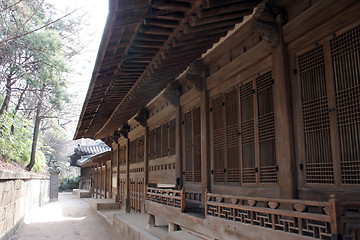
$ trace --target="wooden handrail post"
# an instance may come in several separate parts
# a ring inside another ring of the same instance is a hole
[[[331,198],[329,201],[330,206],[331,226],[332,240],[341,240],[342,238],[342,232],[341,215],[341,204],[334,194],[331,194]]]
[[[180,193],[181,199],[181,212],[184,212],[185,210],[185,190],[186,189],[182,188]]]

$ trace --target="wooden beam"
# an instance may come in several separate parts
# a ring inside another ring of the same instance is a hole
[[[178,21],[170,20],[165,20],[153,19],[149,18],[144,20],[144,24],[147,25],[160,27],[167,28],[172,28],[172,29],[178,26],[179,22]]]
[[[210,30],[218,28],[229,27],[243,21],[243,17],[239,17],[239,18],[232,19],[215,23],[206,24],[198,26],[194,26],[186,25],[183,26],[183,31],[185,34],[189,34],[201,32]]]
[[[216,23],[219,22],[233,19],[238,18],[245,16],[250,15],[253,13],[253,9],[252,8],[250,9],[242,10],[235,12],[227,14],[210,17],[204,18],[199,18],[199,17],[195,15],[190,17],[189,22],[190,26],[198,26],[206,24]]]
[[[136,37],[137,40],[150,41],[156,41],[165,42],[168,38],[167,36],[161,35],[157,35],[142,33],[138,33]]]
[[[183,41],[195,39],[209,36],[210,35],[226,33],[234,28],[234,26],[227,26],[229,27],[218,28],[206,31],[191,34],[179,33],[177,34],[176,39],[179,41]]]
[[[185,17],[184,13],[180,12],[165,12],[159,9],[152,9],[152,11],[149,15],[149,17],[156,18],[156,19],[171,20],[180,21]]]
[[[152,26],[142,26],[140,29],[140,33],[148,34],[161,35],[166,35],[166,36],[170,35],[173,31],[173,29],[169,28],[158,27]]]
[[[152,0],[152,7],[155,8],[163,10],[166,10],[178,12],[187,12],[189,9],[190,11],[191,6],[189,3],[181,2],[176,2],[174,1],[168,2],[164,0]]]
[[[257,4],[257,2],[254,2],[250,1],[248,2],[239,2],[232,4],[212,8],[208,9],[201,9],[200,7],[196,13],[200,18],[202,18],[209,17],[218,15],[228,13],[254,8]]]
[[[221,6],[239,2],[239,0],[203,0],[203,4],[202,6],[207,9],[207,8],[211,8]]]
[[[164,44],[162,42],[150,41],[135,40],[133,43],[134,46],[141,47],[148,47],[153,48],[160,47]]]
[[[215,42],[219,41],[216,39],[219,39],[224,36],[225,36],[226,33],[220,33],[222,34],[218,34],[210,35],[206,37],[199,38],[191,40],[183,41],[179,41],[175,39],[172,41],[171,46],[174,47],[188,46],[189,45],[203,42],[207,42],[212,41],[210,42]]]

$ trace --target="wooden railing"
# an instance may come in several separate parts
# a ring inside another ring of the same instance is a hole
[[[179,208],[181,212],[184,212],[185,208],[185,193],[184,189],[180,190],[166,189],[156,188],[152,188],[148,187],[147,190],[147,200],[155,202],[161,204],[177,208]]]
[[[342,225],[343,239],[355,240],[360,239],[360,203],[358,202],[344,202],[342,205],[342,216],[343,214],[342,221]]]
[[[341,239],[341,236],[346,236],[346,239],[358,239],[359,230],[358,226],[360,214],[353,218],[344,218],[343,215],[346,208],[346,204],[341,205],[333,194],[328,202],[299,200],[291,199],[281,199],[263,198],[222,195],[214,194],[205,192],[206,205],[205,215],[224,219],[246,224],[249,224],[265,228],[322,239]],[[360,210],[360,203],[351,206]]]

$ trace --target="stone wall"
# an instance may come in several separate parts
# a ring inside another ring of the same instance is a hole
[[[6,240],[11,238],[16,231],[23,223],[26,216],[37,207],[44,203],[49,201],[49,178],[44,176],[39,176],[34,174],[0,170],[0,240]]]

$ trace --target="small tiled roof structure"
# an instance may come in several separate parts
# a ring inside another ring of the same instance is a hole
[[[70,157],[70,165],[80,167],[85,164],[89,161],[94,157],[101,154],[106,153],[111,151],[111,148],[106,145],[103,141],[97,141],[95,145],[93,145],[81,146],[80,144],[74,149],[74,153]]]

